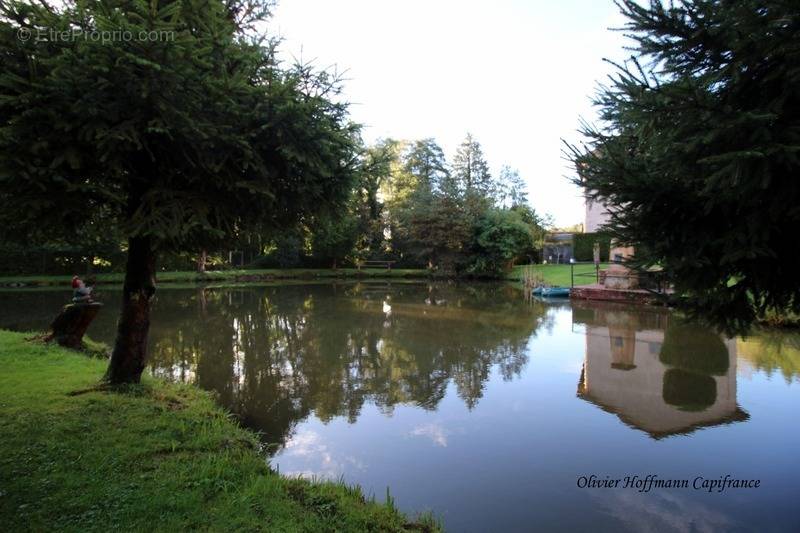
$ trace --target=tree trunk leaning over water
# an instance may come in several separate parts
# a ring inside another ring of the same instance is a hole
[[[122,306],[117,328],[117,336],[105,378],[111,384],[138,383],[146,364],[148,334],[150,322],[150,304],[155,291],[155,254],[150,237],[131,237],[129,241],[128,255],[123,290]]]

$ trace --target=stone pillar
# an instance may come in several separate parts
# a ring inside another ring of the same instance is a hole
[[[604,285],[606,288],[615,289],[634,289],[638,287],[638,275],[622,263],[634,255],[634,248],[618,246],[616,242],[612,240],[609,256],[611,263],[607,270]]]

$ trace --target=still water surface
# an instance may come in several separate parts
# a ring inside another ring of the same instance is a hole
[[[390,283],[300,284],[227,288],[160,289],[151,330],[151,373],[170,379],[192,382],[218,393],[220,402],[261,435],[270,450],[272,465],[284,474],[346,479],[383,499],[388,485],[397,505],[409,512],[432,510],[451,531],[507,531],[550,530],[579,531],[800,531],[800,431],[796,422],[800,398],[800,338],[786,333],[762,333],[746,339],[729,339],[681,321],[664,310],[603,303],[526,303],[518,290],[505,284],[439,285]],[[0,292],[0,328],[41,329],[69,293],[62,291]],[[662,480],[731,477],[760,480],[760,488],[709,493],[703,490],[654,488],[647,492],[621,488],[627,476],[652,476]],[[94,339],[112,341],[118,298],[111,290],[103,297],[108,305],[88,331]],[[619,488],[578,488],[580,477],[621,479]]]

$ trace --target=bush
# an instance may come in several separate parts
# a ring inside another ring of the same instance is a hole
[[[576,261],[593,261],[593,247],[595,242],[600,242],[600,262],[608,262],[610,250],[610,237],[602,233],[596,232],[594,233],[576,233],[573,237],[573,255]]]
[[[509,271],[513,261],[518,255],[520,251],[528,248],[532,241],[529,225],[524,222],[518,213],[509,210],[489,209],[476,221],[474,253],[468,268],[468,273],[478,277],[500,277]]]

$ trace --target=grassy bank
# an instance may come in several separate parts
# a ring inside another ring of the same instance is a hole
[[[157,273],[157,282],[162,283],[188,282],[251,281],[259,281],[277,279],[355,278],[428,278],[429,272],[424,269],[391,269],[373,268],[359,270],[354,268],[341,269],[239,269],[215,271],[209,271],[202,273],[191,271],[166,271]],[[22,275],[20,276],[0,276],[0,286],[70,286],[71,275]],[[97,282],[102,284],[123,283],[124,273],[101,273],[94,276]]]
[[[202,273],[190,271],[174,271],[158,272],[157,277],[158,283],[231,282],[252,282],[274,280],[299,280],[345,278],[389,278],[426,279],[431,276],[427,269],[360,269],[346,269],[244,269],[213,271]],[[68,287],[72,277],[68,275],[27,275],[23,276],[0,276],[0,287],[32,287],[59,286]],[[531,265],[534,271],[542,276],[546,284],[557,286],[571,286],[570,264]],[[575,285],[594,283],[594,266],[590,264],[575,265]],[[98,284],[122,284],[124,274],[120,273],[107,273],[94,276]],[[527,265],[518,265],[505,278],[513,280],[521,279],[522,274]],[[602,264],[600,268],[605,268],[607,264]]]
[[[102,530],[329,531],[377,531],[432,530],[431,524],[411,524],[394,508],[367,500],[359,489],[336,483],[315,483],[282,477],[270,471],[253,434],[237,426],[213,401],[209,395],[191,386],[170,384],[150,379],[142,385],[115,392],[91,390],[105,370],[105,362],[59,348],[27,342],[22,334],[0,331],[0,490],[0,522],[5,530],[68,531]]]
[[[158,272],[157,277],[158,283],[219,282],[239,282],[292,279],[363,278],[410,278],[425,279],[430,277],[429,271],[425,269],[343,269],[238,269],[234,270],[209,271],[202,273],[187,271],[178,271]],[[0,287],[29,286],[69,286],[71,275],[27,275],[25,276],[0,276]],[[545,282],[551,285],[570,286],[570,264],[560,265],[532,265],[533,269],[543,277]],[[96,281],[100,284],[120,284],[123,280],[123,273],[96,274]],[[520,279],[525,265],[515,266],[506,278],[515,280]],[[575,273],[594,274],[594,265],[575,265]],[[575,279],[575,285],[593,283],[595,278],[588,276],[580,276]]]
[[[520,280],[526,268],[531,267],[535,273],[540,275],[545,283],[552,286],[558,286],[571,287],[571,264],[537,264],[535,265],[516,265],[508,276],[509,279]],[[575,280],[575,285],[583,285],[595,283],[595,268],[593,264],[574,264]],[[607,268],[608,264],[600,264],[601,269]]]

